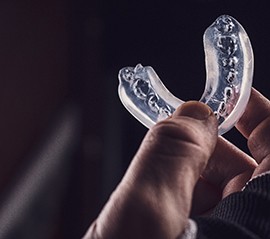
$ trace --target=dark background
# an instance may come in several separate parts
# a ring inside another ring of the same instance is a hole
[[[252,42],[255,58],[254,87],[270,98],[270,87],[268,71],[270,60],[270,37],[269,30],[270,18],[267,1],[198,0],[182,1],[109,1],[61,0],[33,1],[5,0],[0,2],[0,108],[1,122],[0,150],[1,157],[0,172],[1,208],[0,213],[9,206],[12,196],[12,191],[22,180],[22,175],[34,174],[29,168],[39,160],[30,153],[43,144],[48,125],[57,125],[54,118],[66,108],[70,109],[64,119],[76,118],[73,146],[66,146],[69,160],[61,160],[55,156],[52,160],[50,169],[42,170],[38,175],[44,174],[44,184],[36,194],[28,194],[21,200],[15,201],[10,219],[1,218],[8,226],[1,230],[7,233],[5,238],[16,238],[10,231],[17,231],[21,238],[78,238],[82,236],[103,205],[121,178],[147,130],[124,109],[117,96],[118,72],[123,66],[134,66],[138,63],[152,66],[170,91],[183,100],[198,100],[204,90],[205,78],[204,56],[202,38],[204,31],[219,15],[228,14],[236,18],[245,28]],[[224,136],[247,152],[245,141],[234,129]],[[18,211],[15,205],[23,203],[28,209],[24,211]],[[49,201],[43,195],[52,195]],[[47,228],[35,224],[47,224]],[[36,198],[32,204],[31,197]],[[18,222],[17,217],[23,218]],[[48,211],[55,212],[48,215]]]

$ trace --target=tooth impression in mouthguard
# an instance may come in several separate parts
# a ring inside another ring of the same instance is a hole
[[[226,15],[222,15],[209,27],[206,30],[203,37],[206,69],[207,76],[205,89],[200,101],[208,105],[213,111],[217,118],[219,127],[218,130],[220,136],[233,127],[242,115],[248,102],[252,86],[253,70],[254,61],[252,48],[247,34],[242,26],[233,18]],[[123,104],[136,119],[149,128],[159,121],[165,119],[173,113],[177,107],[185,102],[177,98],[165,87],[151,66],[143,67],[140,63],[135,67],[126,67],[120,70],[119,75],[119,96]]]

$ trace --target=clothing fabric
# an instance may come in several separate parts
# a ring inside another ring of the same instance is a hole
[[[202,239],[221,239],[225,238],[250,239],[265,239],[270,238],[270,172],[261,175],[251,180],[242,191],[234,193],[223,199],[217,206],[211,216],[204,216],[196,217],[190,220],[186,229],[180,239],[191,239],[195,238]]]

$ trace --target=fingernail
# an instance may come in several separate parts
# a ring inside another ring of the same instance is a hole
[[[193,118],[199,120],[204,120],[208,118],[208,117],[212,115],[212,111],[209,106],[206,105],[200,102],[194,101],[189,101],[180,106],[174,113],[173,116],[185,116]]]

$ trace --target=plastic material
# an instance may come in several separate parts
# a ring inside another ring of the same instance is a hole
[[[200,101],[208,105],[214,112],[218,120],[220,136],[232,128],[242,115],[249,99],[252,85],[254,58],[251,45],[248,36],[242,26],[233,18],[226,15],[222,15],[209,27],[205,31],[203,39],[204,43],[206,69],[207,75],[205,90]],[[148,128],[152,127],[155,123],[166,118],[172,114],[178,106],[185,102],[171,94],[165,87],[151,66],[143,67],[140,63],[135,67],[126,67],[120,70],[119,75],[119,95],[121,100],[124,105],[131,113],[135,117]],[[178,80],[181,82],[181,75]]]

